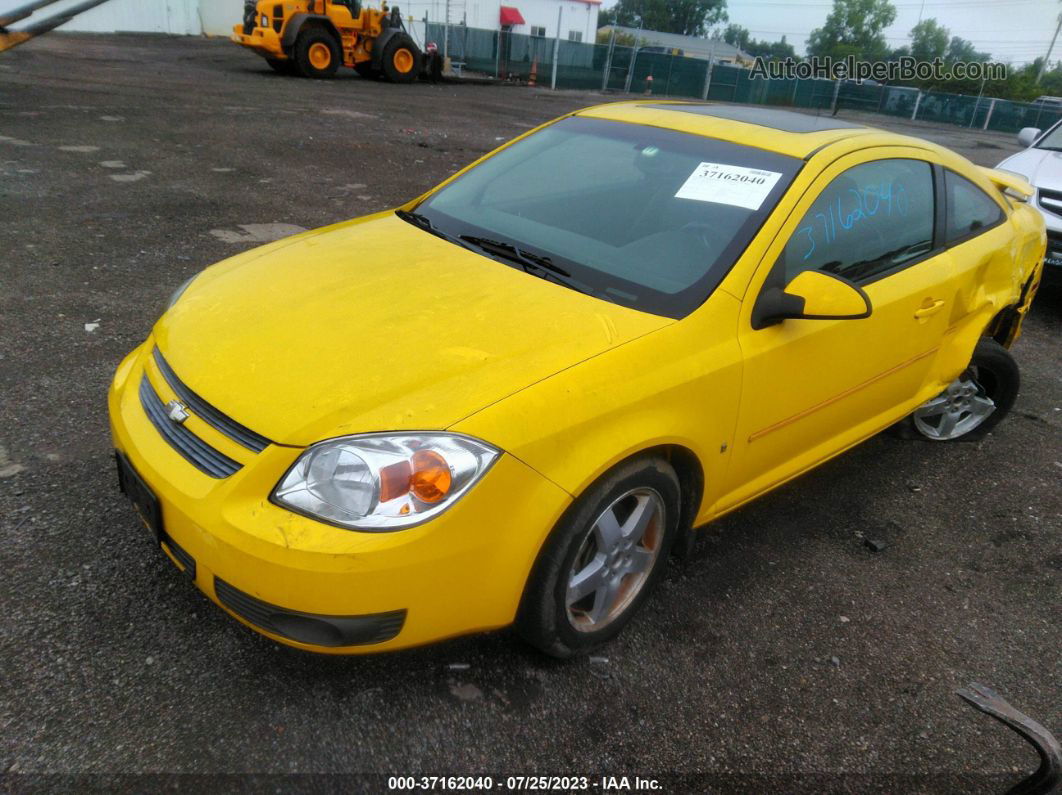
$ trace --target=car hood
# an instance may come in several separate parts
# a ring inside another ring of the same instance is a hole
[[[304,445],[330,437],[366,431],[446,428],[470,414],[556,372],[673,322],[584,295],[442,240],[386,213],[318,230],[245,253],[204,271],[154,327],[154,340],[176,374],[199,396],[243,425],[281,444]],[[550,406],[542,412],[563,411],[563,406]]]
[[[1051,190],[1062,190],[1062,152],[1033,148],[1029,148],[1006,159],[999,164],[998,168],[1021,174],[1033,185],[1038,188],[1045,188]]]

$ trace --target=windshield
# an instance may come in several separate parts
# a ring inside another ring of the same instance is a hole
[[[688,314],[708,297],[742,253],[802,164],[797,159],[737,144],[658,128],[574,117],[560,121],[496,154],[425,200],[415,210],[436,232],[509,264],[600,298],[655,314],[677,318]]]
[[[1042,139],[1035,144],[1035,148],[1058,150],[1062,150],[1062,124],[1056,124]]]

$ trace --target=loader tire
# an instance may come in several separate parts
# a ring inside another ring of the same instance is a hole
[[[298,35],[294,50],[294,58],[299,73],[305,77],[319,79],[332,78],[341,62],[341,52],[335,37],[325,30],[317,28],[305,30]]]
[[[395,83],[413,83],[420,74],[422,58],[421,53],[409,35],[405,33],[399,33],[391,38],[386,44],[381,60],[381,69],[385,78],[389,81]]]

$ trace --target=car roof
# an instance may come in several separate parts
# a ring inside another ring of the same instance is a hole
[[[884,133],[878,129],[824,115],[813,115],[769,108],[692,102],[636,100],[595,106],[578,112],[579,116],[661,127],[735,142],[799,158],[805,158],[832,143],[859,135]]]

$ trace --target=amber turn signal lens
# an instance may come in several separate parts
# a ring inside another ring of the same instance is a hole
[[[411,464],[407,461],[401,461],[381,468],[379,472],[380,490],[379,501],[382,503],[409,494],[411,479]]]
[[[418,450],[411,458],[412,467],[411,490],[415,497],[423,502],[430,503],[438,502],[444,498],[451,488],[452,482],[450,469],[446,461],[439,453],[429,450]]]

